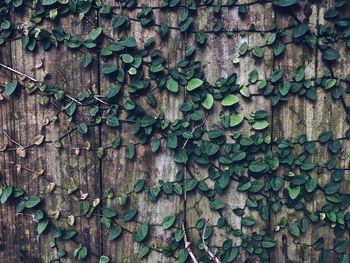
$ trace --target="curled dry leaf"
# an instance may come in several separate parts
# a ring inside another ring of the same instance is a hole
[[[29,94],[31,94],[35,92],[38,87],[38,86],[33,83],[25,83],[24,87],[26,92]]]
[[[3,152],[7,149],[8,145],[9,144],[0,144],[0,152]]]
[[[46,115],[43,119],[43,121],[42,125],[45,126],[49,124],[50,122],[50,118],[47,116]]]
[[[22,168],[22,166],[18,164],[16,166],[16,172],[19,173],[21,172]]]
[[[35,173],[37,176],[42,176],[45,172],[45,170],[41,168],[40,168],[36,170]]]
[[[54,210],[56,211],[51,211],[49,214],[52,219],[57,220],[59,219],[60,215],[61,212],[58,210]]]
[[[40,69],[43,65],[43,61],[41,58],[40,61],[35,64],[35,69]]]
[[[75,154],[78,155],[80,154],[80,149],[79,148],[75,148]]]
[[[26,154],[26,151],[24,147],[23,146],[19,146],[16,150],[16,154],[22,158],[25,158]]]
[[[238,57],[234,57],[236,58],[232,58],[231,61],[233,64],[239,64],[240,60],[240,58]]]
[[[50,194],[51,193],[55,190],[56,186],[56,184],[52,182],[48,184],[47,186],[47,190]]]
[[[100,203],[100,198],[97,198],[93,200],[93,207],[95,207],[99,205]]]
[[[85,148],[86,150],[90,150],[91,149],[91,145],[89,141],[85,141]]]
[[[88,197],[88,193],[82,193],[81,191],[81,196],[79,198],[80,200],[84,200]]]
[[[75,221],[75,217],[73,215],[69,215],[67,218],[67,223],[71,226],[73,226]]]
[[[43,142],[45,137],[43,136],[45,135],[37,135],[35,138],[35,143],[34,141],[35,145],[41,145]]]
[[[78,187],[76,186],[74,186],[70,188],[67,190],[68,195],[69,195],[73,193],[78,190]]]

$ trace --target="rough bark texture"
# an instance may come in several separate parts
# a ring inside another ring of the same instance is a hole
[[[21,186],[28,194],[37,194],[43,197],[45,210],[50,211],[60,210],[64,216],[80,214],[79,205],[74,196],[68,196],[64,189],[58,189],[52,195],[46,191],[47,182],[25,170],[10,164],[12,162],[34,170],[43,168],[48,179],[67,188],[77,186],[92,199],[105,197],[108,189],[113,187],[116,195],[130,191],[138,178],[145,178],[148,186],[154,185],[160,180],[174,180],[176,173],[183,168],[174,164],[170,153],[165,150],[164,140],[160,153],[153,154],[149,147],[138,145],[135,159],[129,160],[124,157],[124,147],[119,150],[107,149],[103,158],[97,158],[95,150],[76,150],[84,148],[85,141],[90,141],[92,149],[104,146],[117,135],[121,135],[123,146],[138,139],[131,136],[131,126],[124,122],[119,132],[112,129],[91,128],[89,134],[84,137],[74,133],[61,140],[65,148],[60,149],[51,145],[30,148],[25,159],[16,156],[15,152],[0,152],[0,177],[9,184]],[[251,31],[245,35],[234,33],[232,37],[221,34],[208,33],[205,48],[196,50],[196,60],[202,61],[207,80],[213,84],[220,76],[226,77],[233,72],[238,73],[240,83],[247,83],[247,74],[256,67],[260,79],[268,78],[275,69],[284,68],[289,78],[296,66],[303,65],[307,68],[307,77],[320,76],[323,69],[321,54],[312,54],[300,45],[287,45],[284,56],[273,60],[271,50],[266,48],[264,58],[257,63],[250,56],[243,57],[237,67],[230,60],[237,56],[240,43],[247,42],[251,47],[264,45],[266,37]],[[274,139],[280,137],[294,140],[301,134],[306,133],[309,139],[316,139],[322,130],[332,130],[335,137],[341,137],[346,129],[345,114],[340,104],[319,90],[317,104],[312,104],[306,100],[290,96],[288,102],[276,108],[271,107],[270,100],[256,94],[259,90],[253,85],[248,88],[254,96],[249,99],[241,98],[240,110],[247,118],[251,112],[261,109],[271,112],[270,119],[272,125],[269,131]],[[42,81],[46,72],[50,74],[48,81],[56,84],[71,95],[89,88],[97,94],[105,95],[110,84],[101,73],[101,66],[95,65],[87,71],[80,65],[81,52],[74,52],[63,47],[46,52],[39,50],[33,54],[22,50],[20,39],[0,47],[0,62]],[[0,100],[0,128],[23,146],[31,144],[37,135],[44,134],[46,140],[57,139],[73,125],[64,114],[59,114],[56,122],[43,127],[46,120],[56,115],[56,108],[39,106],[40,96],[27,94],[23,90],[16,99]],[[47,246],[50,241],[49,235],[37,236],[34,231],[35,223],[32,218],[24,215],[15,215],[15,205],[0,205],[0,262],[48,262],[54,251]],[[176,220],[179,226],[183,220],[192,227],[200,217],[209,218],[209,225],[215,225],[220,215],[209,208],[209,200],[202,195],[189,193],[185,201],[175,196],[163,197],[156,204],[147,200],[146,191],[143,196],[132,196],[128,207],[138,208],[138,221],[149,221],[153,230],[151,240],[158,247],[166,238],[160,224],[165,215],[185,212]],[[75,224],[79,234],[75,242],[58,243],[58,248],[66,248],[71,251],[78,241],[84,243],[94,255],[109,255],[113,262],[137,262],[135,255],[139,247],[133,242],[131,233],[126,233],[117,241],[108,241],[108,231],[102,227],[98,217],[89,219],[78,217]],[[278,246],[271,251],[272,262],[315,262],[320,254],[295,243],[288,237],[287,230],[275,233],[274,228],[281,217],[290,215],[291,211],[284,209],[278,216],[272,215],[270,222],[257,221],[257,226],[267,228],[278,239]],[[248,28],[253,22],[258,30],[267,30],[273,22],[282,27],[288,26],[287,15],[275,15],[271,4],[249,6],[247,17],[240,17],[236,8],[223,8],[221,17],[226,29],[239,28]],[[157,46],[168,60],[168,65],[173,66],[183,57],[187,47],[195,44],[194,34],[182,34],[176,30],[170,30],[169,39]],[[161,110],[171,119],[182,118],[182,113],[177,110],[186,98],[186,94],[172,95],[156,92],[158,104],[154,112]],[[246,195],[236,192],[236,183],[232,182],[222,198],[229,205],[223,212],[233,226],[240,227],[240,218],[232,214],[232,209],[245,207]],[[76,16],[62,20],[62,28],[82,37],[92,29],[88,23],[82,23]],[[327,227],[312,228],[302,240],[311,244],[321,236],[326,238],[325,248],[329,248],[333,242],[332,231]],[[209,31],[217,19],[203,6],[198,12],[195,28]],[[140,43],[152,36],[159,40],[154,28],[144,29],[136,22],[131,22],[130,34]],[[166,22],[170,25],[178,26],[179,16],[173,12],[164,12],[154,9],[155,19],[158,24]],[[110,22],[97,15],[90,20],[101,27],[116,40],[126,33],[113,30]],[[324,12],[329,4],[315,2],[312,6],[311,24],[316,25],[322,21]],[[199,179],[207,177],[207,170],[196,166],[190,172],[182,170],[188,178],[192,176]],[[335,75],[343,78],[348,74],[349,62],[344,55]],[[164,257],[160,254],[152,252],[143,262],[170,262],[174,259]],[[216,105],[215,109],[208,117],[208,126],[215,126],[220,120],[218,116],[223,109]],[[225,231],[215,231],[215,235],[210,244],[220,246],[226,237]],[[0,82],[5,83],[13,75],[8,71],[1,69]],[[200,237],[190,230],[189,239],[195,244]],[[319,153],[318,160],[328,160],[327,149]],[[117,201],[103,201],[122,212]],[[151,6],[160,6],[161,0],[144,1]],[[9,143],[8,137],[0,135],[0,146]],[[322,201],[317,199],[308,206],[318,208]],[[250,125],[243,128],[243,134],[251,134]],[[91,256],[87,262],[98,262],[97,257]],[[63,262],[76,262],[71,255]],[[24,14],[17,20],[25,20],[29,14]],[[44,62],[42,68],[35,67],[40,61]],[[326,184],[330,178],[325,176],[322,180]],[[344,144],[344,157],[349,156]],[[296,15],[302,18],[303,14],[301,9]],[[132,225],[128,224],[129,231],[133,231]],[[108,4],[117,5],[114,0]],[[343,185],[344,192],[349,190]],[[136,17],[137,9],[132,16]]]

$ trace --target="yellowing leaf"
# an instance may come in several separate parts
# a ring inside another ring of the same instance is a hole
[[[19,146],[16,150],[16,154],[22,158],[25,158],[26,154],[26,151],[24,147],[23,146]]]
[[[95,207],[99,205],[100,204],[100,200],[101,199],[97,198],[93,200],[93,207]]]
[[[73,226],[75,221],[75,217],[73,215],[69,215],[67,218],[67,223],[71,226]]]
[[[40,168],[36,170],[35,173],[37,176],[42,176],[45,172],[45,170],[41,168]]]

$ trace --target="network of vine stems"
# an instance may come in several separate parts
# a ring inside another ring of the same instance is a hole
[[[47,140],[44,134],[39,134],[30,145],[23,145],[7,130],[2,131],[8,143],[1,146],[2,155],[14,150],[20,158],[9,162],[16,169],[33,175],[47,186],[47,193],[60,190],[68,194],[68,200],[79,202],[80,214],[69,214],[65,211],[45,212],[44,198],[37,195],[30,195],[17,185],[8,185],[4,179],[0,186],[0,200],[2,204],[16,205],[16,216],[31,216],[36,224],[35,231],[41,235],[51,235],[52,256],[49,262],[60,262],[71,254],[78,260],[85,260],[91,257],[93,262],[115,262],[112,255],[98,255],[92,252],[88,244],[81,243],[78,231],[74,229],[76,217],[97,218],[111,243],[123,238],[123,234],[132,235],[134,242],[139,243],[138,260],[146,259],[150,253],[160,253],[174,262],[235,262],[270,262],[272,253],[281,248],[279,232],[284,231],[296,245],[319,251],[320,261],[349,262],[347,233],[350,225],[350,196],[341,190],[347,168],[340,165],[343,151],[343,143],[350,138],[349,129],[341,138],[335,138],[331,131],[323,131],[317,139],[310,140],[304,133],[295,141],[271,137],[271,112],[259,109],[247,116],[236,106],[263,96],[270,99],[272,107],[283,107],[291,96],[305,97],[308,103],[316,103],[319,88],[344,108],[347,123],[349,109],[344,98],[347,92],[350,78],[338,78],[335,74],[343,49],[350,45],[350,18],[346,16],[347,0],[335,1],[327,10],[326,3],[291,0],[261,1],[240,3],[230,0],[224,2],[167,0],[159,6],[128,0],[110,4],[99,1],[43,0],[34,3],[23,0],[0,2],[1,32],[0,38],[1,48],[6,48],[14,41],[20,41],[25,52],[49,51],[65,45],[67,52],[81,53],[81,66],[87,70],[97,63],[102,76],[110,81],[110,88],[105,91],[93,87],[74,95],[45,80],[38,80],[10,65],[0,63],[1,70],[8,79],[1,87],[0,97],[8,103],[24,91],[41,97],[41,107],[52,107],[57,113],[45,123],[44,129],[66,115],[70,123],[65,133],[53,140]],[[88,144],[75,151],[94,151],[99,158],[104,158],[107,150],[121,151],[129,162],[135,161],[136,147],[147,147],[154,154],[171,154],[179,170],[172,181],[161,180],[154,186],[141,177],[127,193],[115,189],[103,189],[101,197],[81,192],[78,186],[66,187],[51,180],[44,168],[36,169],[21,164],[22,158],[27,158],[27,149],[52,144],[58,148],[72,147],[64,144],[64,139],[76,132],[86,139],[95,125],[117,135],[95,148]],[[208,34],[225,34],[229,38],[236,34],[243,38],[250,33],[260,33],[265,42],[261,45],[251,47],[245,42],[236,47],[238,56],[231,59],[233,64],[239,64],[242,59],[261,60],[271,51],[270,59],[283,57],[288,46],[302,46],[310,54],[320,57],[326,68],[322,75],[307,77],[307,69],[300,64],[288,74],[283,68],[276,68],[268,79],[261,79],[256,69],[243,76],[233,73],[225,77],[219,76],[214,84],[206,80],[201,62],[196,60],[196,50],[205,49]],[[171,194],[185,200],[196,194],[207,198],[209,207],[216,214],[217,222],[208,225],[209,218],[199,217],[194,226],[186,225],[184,211],[166,215],[159,224],[149,224],[146,219],[138,220],[138,211],[130,200],[146,197],[154,203]],[[256,6],[288,21],[288,26],[281,28],[276,22],[267,29],[259,29],[253,24],[246,28],[227,28],[222,13],[224,9],[236,12],[239,17],[249,16],[249,9]],[[171,30],[178,31],[180,37],[194,39],[176,64],[166,60],[157,48],[157,44],[168,41]],[[182,113],[182,119],[169,119],[158,109],[157,98],[164,94],[183,100],[179,109]],[[332,247],[324,247],[325,238],[321,236],[310,243],[304,243],[302,237],[321,224],[328,226],[336,238]],[[58,24],[68,16],[78,18],[89,25],[89,34],[83,37],[63,30]],[[137,42],[129,29],[134,22],[156,31],[158,37],[151,37],[143,42]],[[177,26],[156,21],[155,12],[175,13],[180,18]],[[224,197],[237,191],[246,195],[245,207],[237,207]],[[206,28],[197,28],[196,18],[204,12],[216,22]],[[162,228],[168,238],[155,245],[151,231],[156,228]],[[272,225],[271,214],[277,215],[286,209],[295,211],[293,218],[283,217]],[[128,142],[122,139],[129,136],[119,132],[125,124],[139,141]],[[226,237],[220,245],[210,242],[216,231],[224,232]],[[325,9],[316,26],[309,22],[314,12],[321,8]],[[71,252],[59,247],[60,241],[72,241],[77,245]],[[221,107],[220,122],[212,126],[208,120],[218,112],[213,109]],[[324,147],[330,158],[323,163],[315,161]],[[111,35],[101,25],[101,20],[118,32],[118,38]],[[234,215],[240,218],[240,227],[230,221],[232,207]],[[322,183],[319,177],[325,174],[330,175],[326,183]],[[201,178],[194,172],[195,168],[208,175]],[[317,206],[311,209],[306,203],[314,202],[317,196]],[[250,126],[251,134],[243,133],[246,125]],[[254,94],[249,90],[257,86],[258,93]],[[28,17],[20,23],[16,17]],[[56,23],[54,28],[46,26],[51,22]]]

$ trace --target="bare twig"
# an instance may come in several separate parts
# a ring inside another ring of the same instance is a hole
[[[99,95],[95,95],[89,88],[88,91],[92,96],[93,94],[94,99],[106,105],[108,105],[110,104],[102,100],[97,96]]]
[[[4,68],[22,76],[24,76],[29,79],[35,82],[38,82],[38,80],[34,79],[36,78],[31,77],[28,75],[16,70],[1,63],[0,62],[0,66],[2,66]]]
[[[207,115],[209,114],[206,113],[204,120],[198,125],[193,128],[191,132],[192,133],[198,128],[199,128],[205,124],[207,119]],[[188,142],[189,142],[189,138],[188,140],[187,138],[184,144],[181,149],[184,149]]]
[[[192,244],[188,241],[186,232],[185,227],[183,222],[182,224],[182,229],[184,233],[184,239],[185,247],[194,263],[199,263],[199,262],[196,258],[191,249],[190,244]]]
[[[12,68],[1,63],[0,62],[0,66],[8,70],[17,74],[25,77],[29,79],[34,82],[38,82],[40,81],[26,74]],[[80,105],[81,105],[83,104],[71,96],[67,94],[65,94],[66,97]]]
[[[204,226],[204,227],[202,235],[202,241],[204,248],[207,253],[211,258],[213,260],[217,263],[221,263],[221,262],[215,255],[212,251],[210,251],[208,247],[205,243],[204,237],[207,225],[206,223]]]
[[[17,142],[8,135],[6,130],[3,130],[4,135],[12,142],[18,146],[21,147],[22,145],[21,144]]]

